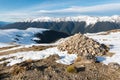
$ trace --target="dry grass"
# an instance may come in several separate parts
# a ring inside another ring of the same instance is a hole
[[[109,66],[101,64],[102,63],[94,63],[82,65],[80,64],[73,64],[69,66],[61,64],[55,62],[56,60],[52,58],[57,57],[55,56],[51,56],[49,57],[48,58],[37,61],[33,61],[29,60],[18,64],[13,66],[7,66],[1,67],[1,64],[0,67],[0,80],[59,80],[57,79],[62,80],[94,80],[92,79],[97,80],[120,80],[120,71],[118,70],[114,70],[114,71],[110,69],[109,70]],[[10,73],[9,77],[8,75],[3,73]],[[28,68],[30,69],[27,69]]]
[[[107,39],[103,39],[103,41],[107,41]]]
[[[75,59],[74,63],[79,62],[83,59],[79,56]]]
[[[0,57],[2,55],[6,55],[15,53],[19,52],[32,51],[39,51],[44,50],[48,48],[55,47],[53,46],[31,46],[33,47],[26,48],[22,48],[14,50],[12,50],[4,52],[0,52]]]
[[[20,46],[18,45],[14,45],[16,46],[12,46],[4,47],[0,48],[0,52],[2,50],[4,50],[12,48]]]
[[[0,59],[0,63],[2,61],[4,61],[8,59],[16,57],[14,55],[13,57],[3,58]]]
[[[11,75],[17,75],[26,71],[26,68],[25,67],[21,67],[21,66],[14,65],[11,69]]]
[[[116,30],[111,30],[98,34],[99,35],[107,35],[111,33],[120,32],[120,29],[114,29]]]
[[[116,53],[111,52],[107,52],[106,55],[107,56],[111,57]]]
[[[1,57],[0,62],[3,61],[7,60],[7,58],[2,58]]]
[[[24,62],[31,63],[34,61],[32,59],[29,59]]]

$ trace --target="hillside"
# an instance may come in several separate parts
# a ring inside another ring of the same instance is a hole
[[[120,30],[112,30],[112,31],[97,33],[88,33],[84,35],[80,34],[76,34],[70,37],[65,38],[60,40],[56,43],[48,44],[40,44],[14,45],[9,46],[9,45],[4,46],[2,43],[4,47],[0,46],[0,79],[3,80],[30,80],[30,79],[35,80],[42,80],[40,79],[47,80],[55,80],[59,78],[61,80],[71,80],[69,79],[76,80],[94,80],[92,79],[101,80],[119,80],[120,78],[120,53],[119,55],[120,49]],[[88,52],[86,56],[86,53],[87,49],[92,49],[92,53]],[[106,50],[110,52],[104,54],[103,51],[107,52],[104,50]],[[66,50],[61,52],[60,48]],[[74,51],[78,50],[77,54]],[[71,49],[72,53],[69,53]],[[29,28],[26,32],[30,30],[31,31]],[[79,51],[80,50],[82,50],[82,53]],[[41,31],[46,31],[45,29]],[[111,50],[107,50],[109,49],[106,47],[110,47],[108,48]],[[94,52],[95,50],[95,55],[93,54]],[[85,55],[80,55],[84,53]],[[100,54],[97,52],[101,52]]]

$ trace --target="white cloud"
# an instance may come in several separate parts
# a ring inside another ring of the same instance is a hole
[[[74,13],[84,13],[95,12],[99,12],[104,11],[105,12],[109,11],[113,11],[117,10],[120,11],[120,3],[115,3],[111,4],[106,4],[91,6],[75,6],[68,8],[57,10],[41,10],[37,12],[42,13],[71,13],[69,12]]]
[[[96,13],[100,14],[98,13],[108,14],[108,15],[113,12],[117,12],[119,13],[120,11],[120,3],[112,3],[108,4],[104,4],[91,6],[73,6],[68,8],[58,9],[52,10],[55,8],[53,7],[60,6],[60,4],[47,4],[49,5],[43,4],[39,5],[31,7],[31,8],[24,9],[15,11],[8,12],[2,13],[0,13],[0,18],[4,20],[13,21],[19,21],[23,20],[27,18],[35,18],[41,16],[58,16],[62,14],[64,16],[65,14],[70,15],[74,14],[78,14],[82,15],[92,13],[92,14]],[[47,8],[48,8],[50,9],[48,11]],[[61,5],[65,5],[63,4],[65,3],[61,4]],[[120,14],[118,14],[116,15],[120,15]],[[69,4],[68,2],[67,4]],[[52,7],[50,8],[48,7]]]

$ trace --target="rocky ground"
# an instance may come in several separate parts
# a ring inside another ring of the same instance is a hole
[[[25,61],[21,63],[16,64],[12,66],[6,66],[7,64],[7,62],[0,64],[0,80],[120,80],[120,65],[116,63],[110,63],[107,65],[104,64],[99,62],[96,60],[96,56],[101,56],[109,54],[109,46],[102,44],[99,43],[92,39],[85,36],[81,34],[77,34],[73,36],[72,36],[64,41],[58,45],[57,46],[58,49],[62,51],[68,51],[68,53],[73,54],[78,54],[78,56],[74,63],[70,65],[66,65],[58,63],[56,63],[56,60],[58,60],[61,58],[57,55],[52,55],[44,59],[34,61],[30,59]],[[56,46],[32,46],[30,47],[22,48],[18,48],[18,49],[1,52],[0,51],[0,55],[4,55],[11,54],[18,52],[31,51],[40,51],[49,48],[54,47]],[[12,48],[15,46],[11,47],[0,48],[0,50],[4,50],[7,49]],[[3,61],[7,59],[5,59],[0,59],[0,61]],[[18,45],[17,47],[19,47]]]
[[[57,46],[58,49],[62,51],[68,51],[68,53],[73,54],[77,54],[80,59],[76,62],[83,63],[91,63],[96,61],[96,56],[100,56],[107,55],[109,52],[109,48],[108,46],[104,44],[100,44],[100,43],[96,41],[91,38],[89,38],[79,33],[77,34],[76,34],[70,37],[63,42]]]
[[[29,60],[13,66],[6,67],[5,64],[1,64],[0,67],[0,80],[120,80],[120,69],[118,68],[113,67],[111,66],[107,66],[100,63],[96,63],[84,64],[83,65],[78,67],[77,64],[67,65],[69,66],[61,64],[55,62],[56,59],[59,59],[58,55],[54,55],[52,56],[51,56],[47,58],[42,60],[36,61]]]

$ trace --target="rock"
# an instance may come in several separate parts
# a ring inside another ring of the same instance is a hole
[[[112,69],[116,69],[114,70],[120,69],[120,65],[117,63],[116,63],[112,62],[114,63],[109,63],[108,66]]]
[[[81,56],[78,56],[74,62],[77,63],[75,62],[80,62],[82,60]]]
[[[92,39],[85,36],[79,33],[77,34],[76,34],[70,37],[66,40],[62,42],[62,43],[57,46],[58,49],[62,51],[68,51],[69,54],[78,54],[78,57],[75,61],[75,63],[81,64],[85,64],[94,63],[96,62],[96,56],[101,56],[107,54],[108,50],[109,52],[109,47],[103,44],[101,44]]]
[[[77,72],[84,71],[85,71],[85,66],[83,65],[75,65],[75,67],[77,71]]]
[[[88,55],[87,55],[84,57],[78,56],[74,62],[74,64],[80,65],[85,64],[95,63],[96,61],[96,57],[90,54]]]
[[[85,36],[79,33],[77,34],[76,34],[70,37],[66,40],[62,42],[62,43],[57,46],[58,49],[62,51],[68,51],[68,53],[72,54],[77,53],[79,57],[80,56],[84,56],[83,57],[88,54],[93,54],[91,55],[98,56],[105,55],[105,53],[109,51],[109,47],[103,44],[101,44],[92,39]]]
[[[95,56],[91,54],[88,54],[85,56],[86,60],[90,60],[94,62],[96,61],[96,57]]]
[[[56,60],[60,59],[60,56],[57,54],[55,54],[48,57],[53,61],[57,61]]]

